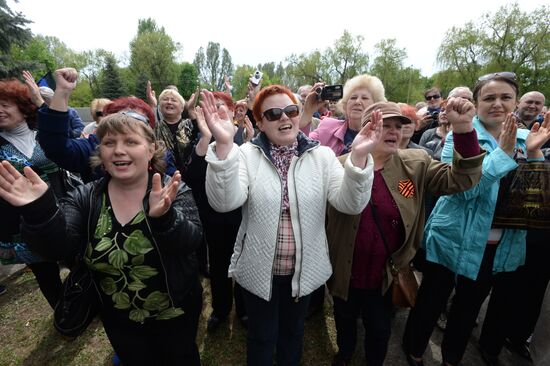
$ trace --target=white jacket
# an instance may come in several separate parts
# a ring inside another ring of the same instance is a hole
[[[219,160],[214,152],[215,142],[210,145],[206,158],[208,165],[206,177],[206,191],[210,205],[219,212],[227,212],[242,206],[242,221],[237,237],[229,269],[229,276],[234,278],[244,288],[267,301],[271,299],[272,278],[282,200],[282,182],[275,167],[268,157],[266,142],[257,137],[252,143],[243,144],[240,148],[235,144],[225,160]],[[343,167],[330,148],[324,147],[300,133],[299,138],[299,156],[293,157],[288,173],[288,192],[292,225],[295,241],[296,254],[295,269],[292,280],[292,297],[307,295],[325,283],[332,273],[325,230],[325,214],[327,201],[341,212],[352,215],[361,213],[370,199],[373,176],[373,158],[369,155],[366,169],[355,168],[348,157]]]

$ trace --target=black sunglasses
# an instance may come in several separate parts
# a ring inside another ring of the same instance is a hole
[[[442,96],[437,94],[435,95],[426,96],[425,99],[429,101],[430,100],[435,99],[433,100],[438,99]]]
[[[149,119],[145,116],[134,110],[129,110],[120,112],[122,114],[140,121],[148,125],[149,125]]]
[[[298,105],[294,104],[290,104],[292,105],[289,105],[284,108],[272,108],[268,109],[261,114],[269,121],[275,121],[279,120],[282,116],[283,113],[290,118],[291,118],[295,117],[299,115],[299,109]]]
[[[516,74],[512,72],[496,72],[498,73],[493,73],[487,74],[478,78],[478,82],[479,81],[491,80],[497,77],[500,77],[515,81],[516,81]]]

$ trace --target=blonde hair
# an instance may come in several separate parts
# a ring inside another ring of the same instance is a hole
[[[96,134],[101,144],[102,139],[109,133],[121,134],[125,134],[129,132],[134,132],[139,134],[143,137],[150,143],[155,144],[155,150],[151,162],[151,167],[154,172],[164,173],[166,167],[166,163],[164,159],[166,149],[163,143],[156,140],[153,129],[147,124],[121,112],[119,113],[111,114],[103,118],[97,129]],[[97,151],[95,155],[91,157],[90,162],[92,169],[102,165],[101,157],[99,155],[99,151]]]
[[[103,108],[107,105],[111,103],[111,100],[106,98],[95,98],[97,99],[93,99],[90,105],[90,112],[92,117],[95,122],[99,122],[99,118],[96,114],[96,112],[103,112]]]
[[[184,98],[180,95],[178,91],[171,88],[166,88],[168,89],[164,89],[159,96],[159,102],[166,96],[172,96],[179,100],[183,109],[185,106],[185,102]]]
[[[379,78],[366,74],[361,74],[363,75],[358,75],[350,79],[345,83],[343,93],[343,97],[340,102],[341,106],[344,111],[346,110],[347,103],[352,93],[356,90],[360,88],[366,88],[372,96],[373,100],[373,103],[382,102],[386,102],[384,86]]]

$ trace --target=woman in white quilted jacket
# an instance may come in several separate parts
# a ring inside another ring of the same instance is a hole
[[[350,214],[360,213],[370,198],[373,176],[373,160],[370,154],[380,139],[382,126],[380,113],[360,131],[353,143],[351,156],[342,167],[332,151],[299,132],[299,110],[295,96],[285,86],[273,85],[261,90],[255,99],[253,111],[260,133],[250,142],[239,147],[233,143],[234,128],[223,106],[218,108],[212,94],[204,90],[201,104],[207,123],[216,141],[210,145],[206,158],[207,162],[206,189],[211,207],[223,213],[242,206],[242,220],[228,273],[243,287],[245,304],[249,318],[247,338],[247,364],[252,365],[273,365],[275,348],[277,365],[298,365],[301,360],[304,320],[311,292],[323,284],[332,274],[324,225],[327,202],[343,212]]]

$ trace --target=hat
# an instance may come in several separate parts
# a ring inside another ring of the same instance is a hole
[[[44,98],[52,98],[54,94],[54,92],[51,88],[44,86],[40,86],[39,89],[40,95]]]
[[[397,103],[391,102],[377,102],[368,107],[364,112],[362,118],[362,125],[364,125],[371,120],[371,116],[374,110],[381,110],[383,120],[394,117],[400,119],[403,124],[409,124],[413,122],[401,113],[401,110]]]

